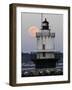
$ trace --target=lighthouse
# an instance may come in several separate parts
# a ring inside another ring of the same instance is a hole
[[[42,23],[42,26],[40,32],[38,32],[36,33],[37,43],[37,52],[40,52],[38,53],[37,54],[37,58],[41,58],[39,59],[43,58],[42,59],[50,58],[50,55],[53,56],[52,54],[48,54],[48,52],[50,52],[54,51],[55,47],[55,42],[54,41],[55,37],[55,33],[51,32],[50,28],[49,27],[49,23],[46,18],[45,19]]]
[[[37,45],[36,58],[33,59],[33,61],[35,64],[36,69],[40,69],[51,68],[55,68],[56,66],[56,62],[58,61],[59,57],[59,53],[55,51],[55,32],[52,32],[49,26],[49,23],[45,17],[45,19],[42,23],[41,21],[42,25],[41,23],[41,30],[40,28],[39,32],[36,33],[36,41]]]

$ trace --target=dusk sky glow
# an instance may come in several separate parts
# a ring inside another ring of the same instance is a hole
[[[36,37],[36,32],[39,32],[39,29],[35,26],[31,26],[30,28],[29,26],[28,32],[29,30],[29,34],[33,37]]]

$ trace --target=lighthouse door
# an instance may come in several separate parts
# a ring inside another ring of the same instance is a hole
[[[42,49],[45,50],[45,44],[43,44]]]

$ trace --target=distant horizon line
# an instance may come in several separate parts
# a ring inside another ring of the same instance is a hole
[[[64,53],[60,51],[47,51],[49,52],[45,52],[48,53]],[[37,53],[39,52],[21,52],[21,54],[25,54],[24,53],[26,54]]]

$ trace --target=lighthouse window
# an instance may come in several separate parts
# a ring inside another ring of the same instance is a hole
[[[43,23],[43,26],[46,26],[47,24],[48,23]]]
[[[43,57],[45,57],[45,52],[43,52]]]
[[[45,49],[45,44],[43,44],[42,49]]]

